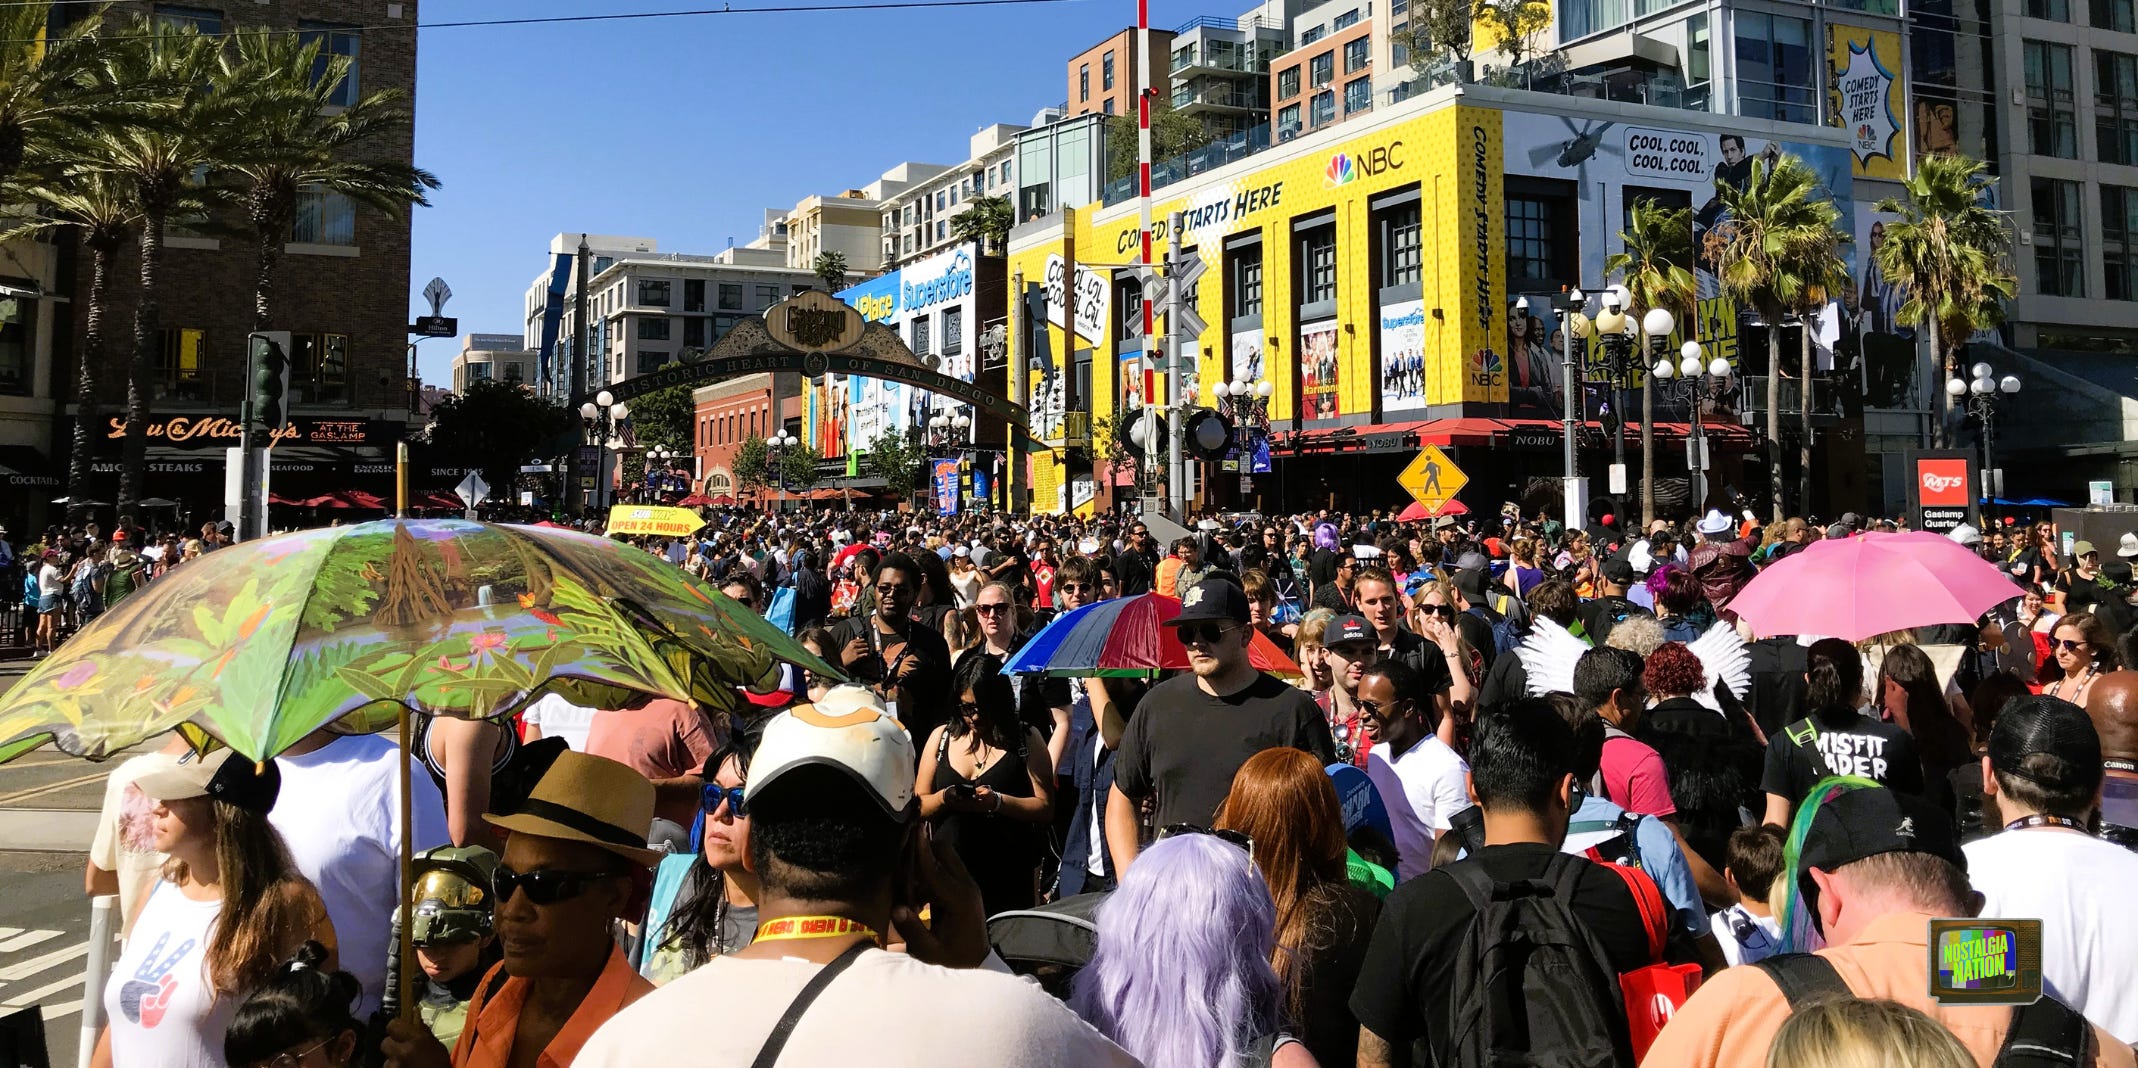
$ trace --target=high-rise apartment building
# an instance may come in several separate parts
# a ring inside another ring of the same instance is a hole
[[[1072,116],[1090,114],[1133,116],[1137,114],[1137,96],[1145,87],[1163,95],[1170,91],[1169,59],[1173,34],[1159,30],[1148,31],[1149,67],[1147,84],[1137,84],[1138,57],[1144,45],[1139,42],[1139,31],[1131,27],[1113,35],[1068,60],[1066,112]]]
[[[953,233],[951,220],[968,210],[975,200],[985,197],[1007,197],[1014,212],[1016,137],[1028,127],[1001,123],[986,126],[970,137],[970,156],[964,163],[941,169],[940,173],[887,200],[881,218],[885,269],[895,268],[934,254],[961,242]]]
[[[1373,105],[1373,26],[1370,0],[1333,0],[1303,11],[1291,20],[1291,50],[1270,64],[1270,95],[1274,139],[1286,140],[1370,111]]]
[[[1289,48],[1288,30],[1281,10],[1270,11],[1267,4],[1237,18],[1197,17],[1174,30],[1169,68],[1171,83],[1170,103],[1176,112],[1197,119],[1212,138],[1229,137],[1268,123],[1270,108],[1268,75],[1272,61]]]
[[[883,239],[883,227],[892,199],[945,173],[947,166],[910,162],[896,165],[866,187],[846,190],[837,196],[812,195],[801,200],[785,217],[787,266],[800,269],[813,269],[820,255],[835,252],[843,256],[849,273],[857,277],[870,277],[887,269],[890,262]]]

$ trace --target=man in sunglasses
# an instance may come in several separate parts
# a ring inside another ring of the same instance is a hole
[[[1154,803],[1153,826],[1211,823],[1241,764],[1264,749],[1290,747],[1307,751],[1324,764],[1334,762],[1334,746],[1325,716],[1310,695],[1258,670],[1249,659],[1250,615],[1245,592],[1227,575],[1209,578],[1185,592],[1181,613],[1170,622],[1186,650],[1191,673],[1162,682],[1145,696],[1122,738],[1106,810],[1106,838],[1117,872],[1125,872],[1140,848],[1139,806],[1147,799]]]
[[[1159,561],[1154,539],[1145,523],[1137,522],[1130,528],[1127,547],[1115,558],[1115,569],[1121,596],[1134,596],[1150,592],[1155,571]]]
[[[511,833],[492,877],[494,924],[504,958],[477,985],[460,1038],[450,1055],[420,1022],[390,1021],[384,1046],[390,1068],[494,1068],[531,1063],[569,1065],[600,1025],[655,988],[635,972],[611,934],[614,921],[637,915],[659,854],[643,847],[656,805],[653,786],[628,766],[601,757],[567,751],[560,753],[516,814],[484,817],[489,823]],[[537,1062],[525,1051],[539,1051]]]
[[[925,578],[920,566],[905,554],[891,553],[880,562],[873,583],[875,598],[872,614],[845,619],[832,631],[841,667],[876,693],[892,716],[905,724],[913,738],[925,739],[930,731],[947,720],[951,709],[949,652],[942,634],[912,620],[912,612]]]
[[[1399,859],[1398,881],[1412,878],[1430,869],[1434,843],[1456,813],[1471,806],[1466,783],[1468,768],[1456,752],[1432,733],[1438,720],[1430,710],[1430,694],[1417,670],[1399,660],[1382,660],[1367,667],[1357,687],[1355,702],[1366,737],[1373,744],[1368,754],[1367,772],[1387,806]]]

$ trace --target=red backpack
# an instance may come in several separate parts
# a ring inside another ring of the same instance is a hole
[[[1602,865],[1620,876],[1641,912],[1652,964],[1620,974],[1619,981],[1625,1004],[1629,1033],[1636,1058],[1645,1058],[1648,1049],[1663,1027],[1699,986],[1703,970],[1695,963],[1674,965],[1663,962],[1669,931],[1670,909],[1655,881],[1640,868],[1607,862]]]

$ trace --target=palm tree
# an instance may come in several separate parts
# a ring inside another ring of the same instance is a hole
[[[116,94],[143,85],[162,87],[155,95],[134,102],[123,121],[102,124],[87,135],[84,167],[109,175],[140,208],[138,294],[134,317],[118,507],[120,515],[129,515],[140,498],[146,470],[146,433],[152,399],[152,374],[160,348],[158,295],[167,222],[204,194],[200,176],[210,167],[243,155],[238,149],[252,128],[243,100],[214,90],[217,44],[189,28],[138,19],[121,41],[107,43],[100,51],[93,75],[96,84]]]
[[[820,253],[815,259],[812,269],[828,290],[835,293],[846,288],[848,266],[844,253],[835,250]]]
[[[253,330],[271,329],[274,275],[303,193],[319,191],[340,194],[396,217],[410,205],[429,205],[424,190],[439,186],[435,175],[405,162],[359,158],[369,138],[395,130],[409,121],[399,89],[370,92],[345,107],[334,102],[350,68],[347,56],[321,56],[319,40],[306,42],[297,34],[260,31],[239,35],[235,49],[219,52],[218,90],[243,98],[253,140],[243,158],[226,161],[218,178],[234,187],[254,239],[256,258]]]
[[[1632,300],[1628,315],[1645,316],[1647,309],[1660,307],[1669,310],[1690,337],[1697,312],[1697,283],[1689,267],[1693,262],[1690,208],[1666,208],[1649,199],[1636,203],[1628,220],[1628,229],[1619,235],[1625,251],[1607,257],[1605,273],[1619,275]],[[1653,389],[1644,372],[1642,395],[1642,473],[1641,488],[1642,530],[1652,527],[1655,518],[1654,495]],[[1696,512],[1702,502],[1694,500],[1691,504]]]
[[[52,4],[43,0],[31,0],[0,9],[0,97],[0,183],[13,181],[25,171],[43,170],[49,158],[42,147],[56,136],[98,119],[111,96],[94,91],[86,77],[95,63],[102,10],[94,10],[61,29],[52,29]]]
[[[0,234],[0,244],[51,234],[63,229],[73,230],[90,254],[91,272],[85,304],[83,345],[75,358],[75,416],[68,475],[69,519],[78,522],[87,520],[89,508],[81,503],[94,497],[90,487],[94,443],[101,423],[97,394],[98,372],[103,368],[106,356],[105,325],[111,269],[118,251],[142,218],[130,189],[109,175],[76,170],[65,173],[55,183],[24,188],[20,195],[40,209],[40,216]]]
[[[1901,324],[1923,327],[1932,347],[1933,363],[1941,369],[1940,381],[1954,377],[1952,351],[1976,330],[1993,328],[2003,320],[2004,306],[2016,293],[2016,279],[2008,267],[2013,237],[2006,214],[1990,207],[1985,195],[1991,184],[1984,163],[1961,155],[1928,155],[1918,162],[1915,174],[1903,182],[1904,198],[1885,198],[1873,209],[1902,217],[1885,225],[1885,239],[1873,255],[1876,267],[1889,283],[1907,286],[1907,297],[1895,316]],[[1947,425],[1941,412],[1933,440],[1943,445]]]
[[[1812,437],[1810,432],[1813,394],[1813,336],[1816,317],[1848,281],[1848,266],[1841,253],[1841,246],[1853,240],[1838,229],[1839,209],[1830,201],[1815,202],[1833,221],[1823,241],[1808,241],[1797,252],[1796,274],[1805,282],[1796,309],[1800,323],[1800,372],[1799,511],[1809,512],[1812,487]]]
[[[1803,274],[1816,259],[1805,251],[1831,241],[1835,215],[1830,195],[1823,187],[1816,172],[1795,155],[1772,153],[1753,161],[1749,177],[1742,188],[1719,182],[1716,190],[1726,217],[1708,232],[1704,251],[1716,264],[1721,289],[1736,302],[1753,306],[1767,325],[1769,358],[1767,381],[1767,452],[1773,519],[1785,519],[1784,493],[1780,472],[1780,360],[1776,346],[1783,311],[1803,305],[1807,289],[1823,281],[1823,276]]]
[[[970,200],[968,209],[950,219],[949,230],[952,237],[960,241],[981,241],[981,254],[996,254],[1004,250],[1009,232],[1013,225],[1014,219],[1008,196],[981,196]]]

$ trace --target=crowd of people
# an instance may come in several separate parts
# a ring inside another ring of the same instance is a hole
[[[757,1064],[1100,1065],[1854,1065],[2131,1064],[2138,1032],[2137,914],[2117,902],[2138,868],[2138,694],[2129,575],[2052,528],[1955,532],[2025,591],[1981,618],[1857,640],[1753,633],[1729,609],[1754,575],[1815,543],[1893,524],[1755,523],[1719,512],[1633,531],[1603,519],[1576,530],[1510,510],[1486,522],[1335,515],[1209,517],[1166,545],[1140,519],[717,511],[693,537],[630,539],[785,627],[846,680],[792,668],[735,716],[658,698],[597,710],[545,695],[505,724],[434,720],[410,757],[383,739],[319,733],[263,766],[170,744],[115,769],[87,878],[90,892],[120,894],[128,937],[110,984],[98,1064],[455,1067]],[[1174,597],[1187,669],[1149,678],[1006,672],[1028,641],[1062,613],[1144,593]],[[1929,920],[1976,916],[2041,920],[2044,1000],[2023,1010],[1933,999]],[[1003,926],[1067,916],[1090,929],[1083,959],[1035,961],[996,948]],[[396,919],[400,761],[414,761],[415,890]],[[392,972],[417,968],[418,1014],[399,1019]],[[396,921],[411,924],[417,959],[393,960]]]

